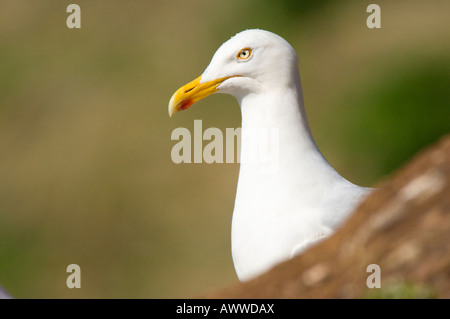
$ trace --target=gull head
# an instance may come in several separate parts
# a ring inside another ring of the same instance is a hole
[[[247,95],[294,85],[298,74],[298,59],[294,49],[286,40],[271,32],[257,29],[240,32],[223,44],[215,53],[210,63],[201,76],[178,89],[171,97],[168,108],[169,116],[186,109],[196,102],[214,93],[225,93],[241,99]]]

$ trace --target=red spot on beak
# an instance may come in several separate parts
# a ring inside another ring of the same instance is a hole
[[[195,102],[190,99],[186,99],[182,101],[179,105],[179,109],[181,110],[185,110],[191,106],[191,105]]]

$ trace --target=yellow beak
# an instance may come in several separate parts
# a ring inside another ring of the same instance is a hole
[[[175,113],[186,109],[196,102],[218,91],[217,87],[224,81],[232,76],[225,77],[203,83],[200,84],[201,76],[187,84],[178,89],[172,96],[169,102],[168,109],[169,115],[170,117]]]

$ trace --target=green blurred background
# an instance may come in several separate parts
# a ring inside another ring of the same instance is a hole
[[[306,110],[314,136],[327,159],[343,176],[357,184],[373,186],[386,178],[422,148],[450,131],[450,34],[450,1],[293,1],[234,0],[228,1],[120,1],[0,0],[0,283],[14,296],[20,298],[179,298],[190,297],[236,282],[230,251],[230,226],[239,164],[173,164],[170,157],[172,130],[178,127],[193,128],[193,119],[203,119],[203,127],[240,127],[240,109],[231,96],[215,95],[169,120],[167,102],[177,88],[201,74],[217,48],[235,33],[250,28],[262,28],[278,33],[291,43],[299,55]],[[367,5],[374,2],[380,5],[382,28],[371,30],[366,27]],[[68,29],[66,7],[73,2],[81,6],[81,29]],[[68,289],[66,267],[73,262],[81,266],[81,289]]]

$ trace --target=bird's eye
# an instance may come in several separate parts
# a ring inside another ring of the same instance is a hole
[[[240,60],[244,60],[248,59],[251,55],[252,54],[252,50],[249,48],[243,48],[238,52],[237,57]]]

